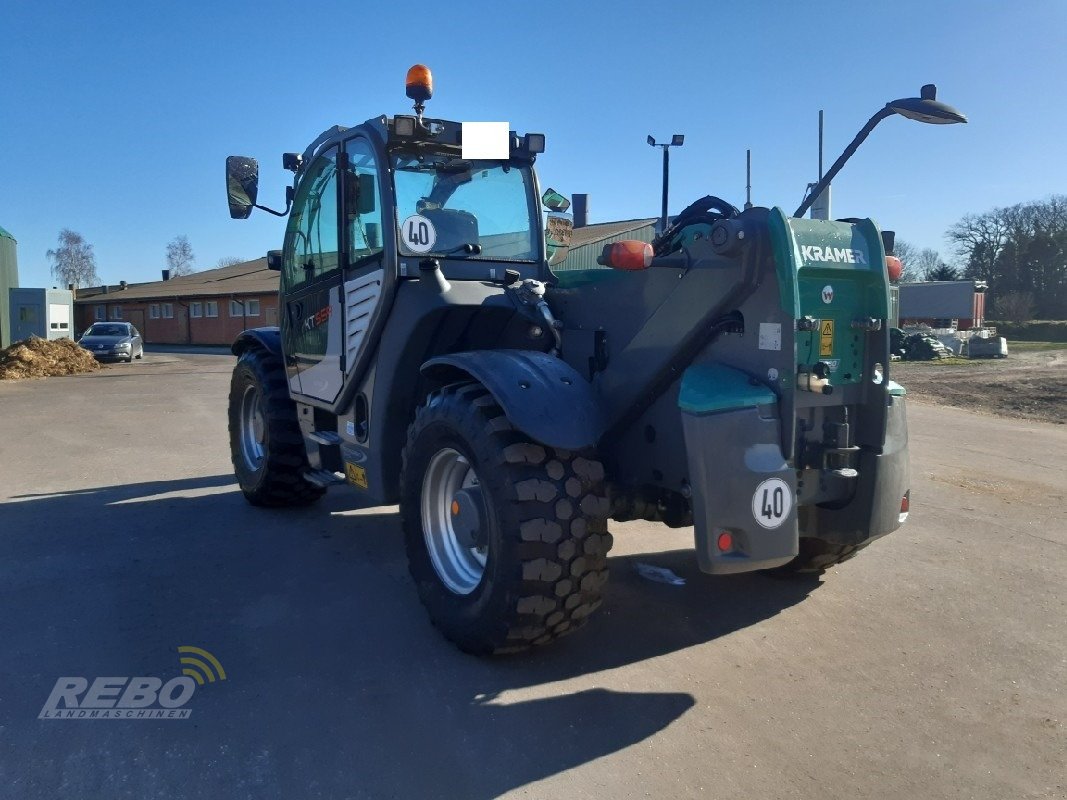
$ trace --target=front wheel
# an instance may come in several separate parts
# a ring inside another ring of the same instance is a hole
[[[597,460],[535,443],[513,427],[490,394],[478,384],[453,385],[431,395],[416,414],[403,455],[401,513],[410,571],[433,623],[462,650],[476,654],[516,652],[580,628],[601,602],[601,591],[607,579],[607,553],[613,543],[606,524],[608,510],[602,465]]]
[[[242,354],[233,372],[229,398],[229,432],[232,463],[242,492],[252,504],[264,506],[299,506],[314,503],[325,493],[324,489],[306,480],[303,475],[309,468],[303,439],[299,426],[295,405],[290,397],[285,372],[280,360],[264,350],[252,349]]]

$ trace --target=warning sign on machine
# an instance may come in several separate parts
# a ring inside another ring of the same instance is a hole
[[[820,356],[830,356],[833,352],[834,326],[834,320],[824,319],[820,325]]]

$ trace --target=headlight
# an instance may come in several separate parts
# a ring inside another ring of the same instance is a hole
[[[115,349],[128,349],[131,347],[130,343],[120,343],[115,345]]]

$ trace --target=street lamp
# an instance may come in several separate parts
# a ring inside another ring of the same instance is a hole
[[[662,202],[661,221],[661,233],[666,230],[668,218],[668,197],[669,175],[669,148],[673,146],[682,146],[684,142],[684,135],[675,133],[669,143],[657,143],[652,135],[647,135],[647,143],[653,147],[661,147],[663,152]]]
[[[810,188],[803,202],[793,216],[802,217],[833,179],[870,133],[882,120],[895,114],[917,121],[933,124],[967,123],[967,118],[955,109],[936,100],[936,87],[933,83],[922,86],[919,98],[905,98],[889,102],[871,118],[821,179]]]

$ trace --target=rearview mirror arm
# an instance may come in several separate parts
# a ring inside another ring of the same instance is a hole
[[[292,202],[289,198],[284,211],[277,211],[261,205],[254,204],[253,207],[279,217],[287,216],[291,208]]]

